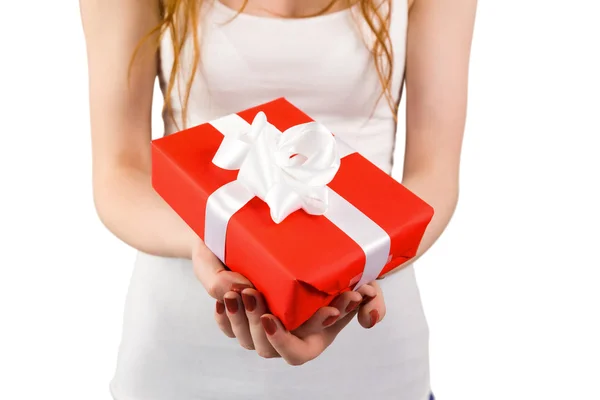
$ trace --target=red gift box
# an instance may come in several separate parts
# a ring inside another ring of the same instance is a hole
[[[293,212],[279,224],[274,222],[268,205],[258,197],[249,196],[233,209],[227,205],[228,198],[218,195],[238,179],[238,170],[223,169],[212,162],[224,138],[218,123],[207,123],[152,141],[152,183],[155,190],[231,269],[247,277],[263,295],[271,312],[280,319],[287,329],[293,330],[311,317],[319,308],[329,304],[337,294],[357,288],[367,267],[381,276],[415,256],[424,232],[433,215],[433,208],[358,153],[343,149],[339,169],[327,187],[330,193],[328,212],[323,215],[311,215],[302,210]],[[273,126],[283,132],[297,125],[309,123],[313,120],[285,99],[281,98],[232,115],[238,123],[250,125],[261,110]],[[214,225],[214,219],[230,212],[226,222]]]

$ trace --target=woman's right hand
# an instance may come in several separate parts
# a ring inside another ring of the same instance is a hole
[[[266,334],[261,317],[268,312],[263,296],[255,289],[250,281],[241,274],[227,270],[218,258],[198,239],[194,247],[192,257],[194,272],[210,296],[216,300],[215,319],[218,325],[225,335],[232,338],[236,338],[241,346],[247,349],[256,350],[259,356],[266,358],[282,357],[271,344]],[[295,336],[305,337],[325,331],[339,331],[348,323],[363,300],[363,294],[359,291],[348,291],[337,297],[330,306],[322,307],[312,317],[293,333]]]
[[[222,304],[226,293],[233,291],[240,293],[243,289],[253,287],[252,283],[245,277],[238,273],[227,270],[223,264],[201,240],[197,238],[194,243],[192,254],[192,259],[194,274],[204,287],[209,295]]]

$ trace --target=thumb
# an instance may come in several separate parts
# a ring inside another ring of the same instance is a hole
[[[223,301],[223,297],[227,292],[232,291],[240,292],[244,289],[253,287],[252,283],[245,277],[238,273],[227,270],[224,265],[210,250],[199,238],[193,250],[192,255],[193,271],[210,296],[220,301]]]

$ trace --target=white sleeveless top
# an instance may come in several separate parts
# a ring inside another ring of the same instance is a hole
[[[125,307],[123,333],[116,372],[110,386],[115,400],[284,400],[369,398],[379,400],[428,400],[429,395],[428,331],[412,265],[380,281],[386,301],[387,315],[381,323],[367,331],[354,320],[319,358],[300,367],[290,367],[282,359],[263,359],[222,334],[213,319],[214,303],[194,276],[190,260],[166,258],[138,253]],[[192,126],[284,96],[313,118],[325,124],[329,129],[386,172],[391,172],[396,125],[385,97],[379,101],[380,85],[370,54],[365,45],[365,31],[360,32],[355,17],[361,18],[357,8],[306,19],[282,19],[239,14],[235,11],[216,1],[203,10],[199,31],[202,51],[200,68],[191,89],[186,127]],[[393,0],[391,32],[395,60],[392,87],[397,100],[400,96],[404,72],[407,19],[407,0]],[[182,91],[175,90],[171,99],[176,119],[181,127],[181,103],[191,68],[191,47],[185,47],[177,82]],[[174,58],[170,38],[166,36],[161,44],[161,83],[167,82]],[[169,119],[165,119],[165,135],[178,130]]]

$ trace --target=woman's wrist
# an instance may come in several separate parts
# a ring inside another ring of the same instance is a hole
[[[202,244],[201,240],[195,232],[173,211],[173,216],[174,220],[171,230],[174,234],[171,236],[164,238],[166,239],[159,250],[162,254],[157,254],[164,256],[191,260],[199,244]]]

